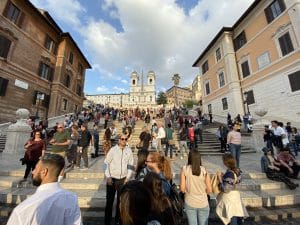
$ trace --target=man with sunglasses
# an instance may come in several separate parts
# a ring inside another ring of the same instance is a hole
[[[64,127],[63,123],[58,123],[57,126],[57,130],[53,137],[50,141],[49,143],[53,145],[52,146],[51,153],[61,155],[64,159],[66,155],[66,152],[68,149],[69,144],[71,143],[71,139],[70,135],[68,131],[64,129]],[[59,182],[63,179],[64,171],[63,169],[62,171],[58,179],[59,179]]]
[[[123,133],[119,138],[118,144],[111,148],[106,157],[105,162],[106,166],[105,175],[107,180],[106,191],[106,196],[105,219],[105,225],[111,225],[112,213],[112,209],[116,191],[117,193],[117,203],[116,208],[115,225],[119,224],[120,217],[119,206],[119,197],[122,186],[130,179],[134,170],[134,164],[133,166],[134,161],[132,151],[126,144],[127,142],[127,136]]]
[[[28,224],[57,225],[81,225],[81,214],[76,194],[61,188],[57,180],[60,173],[65,165],[65,161],[62,156],[55,154],[46,154],[40,158],[40,159],[32,173],[32,181],[34,185],[38,187],[35,193],[17,206],[13,211],[8,221],[7,225],[24,225]]]

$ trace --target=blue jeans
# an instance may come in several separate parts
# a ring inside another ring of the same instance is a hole
[[[230,143],[229,145],[229,149],[231,153],[236,160],[237,167],[240,168],[240,159],[241,149],[241,145],[238,145]]]
[[[186,204],[185,205],[185,211],[187,216],[188,222],[189,225],[208,225],[209,209],[210,211],[209,206],[208,206],[204,208],[195,208],[191,207]]]
[[[231,220],[230,225],[242,225],[243,224],[243,220],[242,219],[244,218],[240,217],[232,217]]]

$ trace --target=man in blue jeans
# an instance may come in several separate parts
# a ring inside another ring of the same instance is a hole
[[[127,142],[127,136],[124,134],[122,134],[119,139],[118,144],[111,148],[108,153],[104,162],[107,166],[105,171],[105,175],[107,180],[106,191],[106,196],[105,219],[105,225],[111,225],[112,214],[112,210],[116,192],[117,192],[117,200],[115,221],[115,225],[120,224],[119,199],[120,192],[123,185],[129,181],[134,170],[135,169],[133,165],[134,161],[132,151],[126,144]]]

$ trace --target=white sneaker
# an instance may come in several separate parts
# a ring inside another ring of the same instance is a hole
[[[81,170],[87,170],[89,168],[84,166],[85,167],[81,168]]]

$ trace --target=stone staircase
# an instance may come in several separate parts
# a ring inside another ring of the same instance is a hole
[[[300,192],[300,188],[293,190],[289,190],[284,183],[268,180],[266,176],[257,169],[253,172],[246,172],[243,176],[242,183],[236,187],[240,190],[243,202],[247,207],[250,217],[245,224],[257,224],[250,221],[259,221],[267,219],[273,221],[278,221],[279,219],[296,220],[295,224],[300,224]],[[72,191],[78,195],[78,201],[81,209],[84,225],[98,225],[103,224],[106,192],[103,157],[93,159],[89,158],[90,169],[86,170],[67,170],[65,177],[61,184],[64,188]],[[0,155],[0,225],[5,224],[8,217],[14,207],[36,191],[30,182],[19,183],[24,173],[25,167],[13,166],[8,161],[13,159],[7,160]],[[206,129],[203,134],[203,143],[198,145],[198,149],[203,154],[202,161],[212,174],[216,171],[222,169],[218,163],[219,159],[219,142],[211,131],[211,127],[205,127]],[[186,158],[182,159],[176,157],[176,160],[171,162],[174,175],[174,182],[179,184],[179,178],[180,168],[186,164]],[[137,121],[130,145],[133,149],[138,140],[139,135],[144,124],[143,121]],[[210,205],[212,209],[210,217],[210,224],[220,225],[221,224],[214,212],[214,208],[216,204],[216,196],[211,195]],[[254,159],[253,164],[259,168],[259,164],[255,153],[254,153],[244,154],[248,156],[255,154]],[[115,124],[119,133],[122,131],[121,124],[115,120]],[[100,129],[100,148],[104,130],[104,129]],[[214,163],[208,163],[211,158],[216,159]],[[250,160],[244,159],[243,165]],[[243,153],[247,153],[247,149],[242,149]],[[300,179],[294,181],[300,184]],[[178,134],[177,129],[174,134]],[[270,224],[280,224],[275,222]],[[91,129],[91,123],[88,128]],[[177,147],[179,142],[176,142]],[[269,223],[262,223],[266,225]]]
[[[5,147],[6,139],[6,134],[1,134],[0,132],[0,153],[4,151]]]
[[[263,220],[267,218],[275,220],[289,217],[300,218],[300,188],[290,191],[283,183],[272,181],[266,178],[265,174],[258,173],[244,173],[242,183],[236,187],[240,190],[243,202],[246,206],[250,215],[248,220],[257,221]],[[85,171],[79,170],[69,170],[66,174],[66,178],[62,181],[61,186],[72,191],[78,195],[78,200],[82,213],[84,224],[103,224],[104,212],[106,199],[103,158],[91,159],[91,168]],[[35,188],[29,183],[20,183],[24,171],[19,169],[17,170],[6,171],[2,168],[0,171],[0,224],[4,224],[7,218],[14,207],[35,192]],[[210,217],[212,221],[219,221],[214,213],[214,209],[216,202],[216,196],[211,195],[210,205],[212,209]],[[172,166],[174,171],[178,170],[183,164],[181,161],[173,161]],[[174,178],[175,183],[179,184],[179,173],[175,172]],[[300,184],[300,180],[293,180]]]

